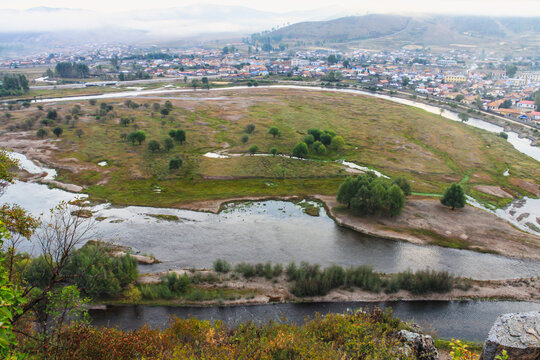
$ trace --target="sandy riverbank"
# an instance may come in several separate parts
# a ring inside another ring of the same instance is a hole
[[[347,302],[352,301],[375,302],[400,300],[411,301],[437,301],[489,299],[494,300],[511,300],[535,302],[540,302],[540,278],[502,280],[491,280],[487,281],[473,280],[468,290],[455,288],[447,293],[435,293],[415,295],[405,290],[401,290],[392,294],[387,294],[383,292],[375,293],[356,288],[350,289],[334,289],[324,296],[298,298],[289,291],[290,284],[283,275],[275,279],[270,280],[260,277],[256,277],[247,279],[240,276],[230,274],[218,274],[210,270],[194,271],[185,269],[171,270],[180,275],[186,274],[191,277],[198,273],[204,276],[212,275],[216,280],[210,283],[204,283],[196,285],[202,288],[213,289],[226,289],[250,291],[256,295],[248,298],[240,298],[233,300],[219,300],[220,305],[238,305],[261,304],[272,302]],[[138,279],[138,283],[147,284],[158,283],[164,274],[149,274],[143,275]],[[218,304],[218,299],[206,301],[190,302],[181,301],[177,305],[193,305],[208,306]]]

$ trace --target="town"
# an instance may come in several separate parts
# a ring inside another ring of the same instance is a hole
[[[288,50],[289,45],[280,44],[274,48],[267,43],[262,46],[246,38],[243,42],[225,44],[222,48],[194,48],[184,49],[136,48],[132,46],[111,46],[103,48],[79,49],[16,59],[0,59],[0,71],[17,68],[20,72],[31,68],[37,75],[30,80],[30,89],[39,89],[43,86],[60,88],[117,85],[127,81],[167,82],[176,80],[188,82],[196,88],[200,78],[219,79],[230,81],[251,79],[261,81],[275,79],[300,83],[318,81],[330,86],[345,87],[360,87],[372,90],[386,90],[392,93],[400,92],[447,100],[469,106],[534,126],[540,124],[540,58],[501,56],[467,49],[453,49],[437,53],[418,49],[341,51],[326,48],[307,50]],[[87,67],[81,76],[58,74],[57,65],[65,62],[84,63]],[[40,74],[35,69],[42,69],[44,73]]]

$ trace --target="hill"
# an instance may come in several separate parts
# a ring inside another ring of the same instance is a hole
[[[415,16],[383,15],[367,15],[344,17],[333,20],[304,22],[296,23],[269,33],[270,37],[276,40],[283,41],[327,42],[345,42],[375,39],[386,39],[396,44],[439,45],[464,44],[474,45],[479,44],[489,44],[493,41],[503,41],[508,42],[517,40],[527,43],[536,43],[540,32],[540,18],[504,18],[473,16],[441,16],[437,15]]]

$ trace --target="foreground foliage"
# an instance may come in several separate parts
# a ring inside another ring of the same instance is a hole
[[[359,312],[347,315],[330,314],[324,317],[319,316],[302,326],[287,324],[270,323],[260,326],[248,322],[231,329],[218,322],[212,325],[209,321],[172,319],[168,328],[162,331],[146,327],[133,331],[124,331],[116,329],[99,329],[83,325],[65,328],[58,339],[58,343],[43,355],[53,358],[64,359],[75,358],[83,360],[90,359],[137,359],[141,358],[164,359],[333,359],[355,359],[388,360],[398,358],[405,360],[415,357],[404,354],[400,342],[396,336],[398,330],[405,327],[401,322],[378,309],[368,313]]]

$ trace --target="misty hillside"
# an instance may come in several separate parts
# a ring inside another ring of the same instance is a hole
[[[320,41],[343,42],[387,37],[397,42],[404,41],[419,44],[428,45],[432,44],[443,45],[454,43],[474,43],[496,39],[501,40],[508,40],[514,37],[529,34],[539,35],[540,31],[540,18],[503,18],[472,16],[424,16],[367,15],[363,16],[353,16],[327,21],[300,22],[280,29],[270,33],[272,37],[284,40]]]

